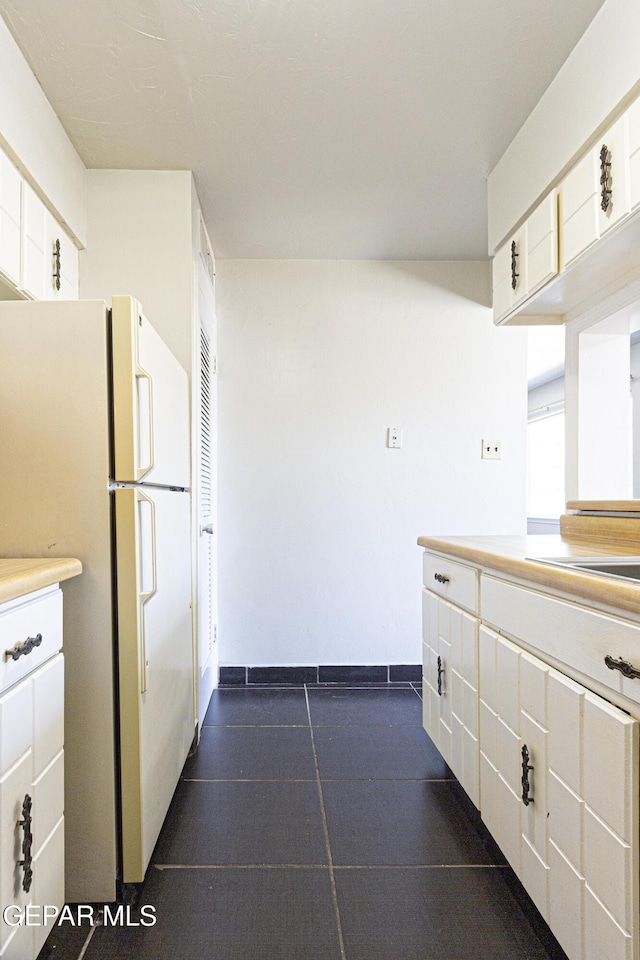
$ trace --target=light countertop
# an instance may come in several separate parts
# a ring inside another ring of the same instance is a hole
[[[640,584],[568,568],[556,567],[543,563],[536,563],[534,558],[564,558],[626,556],[640,557],[640,541],[595,539],[550,535],[496,536],[419,537],[418,544],[423,547],[476,565],[488,571],[504,573],[573,595],[578,598],[603,604],[640,615]]]
[[[5,559],[0,558],[0,603],[15,599],[29,593],[76,576],[82,572],[82,565],[79,560],[70,558],[27,558]]]

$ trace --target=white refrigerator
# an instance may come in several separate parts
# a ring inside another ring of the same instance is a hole
[[[189,396],[187,375],[131,297],[114,297],[110,310],[103,301],[0,302],[0,556],[79,557],[84,574],[63,584],[65,677],[65,807],[66,899],[71,902],[110,902],[122,894],[120,885],[142,881],[193,738],[195,725],[191,588]]]

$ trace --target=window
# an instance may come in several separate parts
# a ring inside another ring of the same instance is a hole
[[[542,410],[530,412],[528,426],[528,498],[527,513],[530,518],[558,519],[565,509],[565,427],[564,404],[557,404]]]

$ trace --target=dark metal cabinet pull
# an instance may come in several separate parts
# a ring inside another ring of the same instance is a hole
[[[434,579],[439,582],[443,584],[448,583],[450,578],[444,575],[437,573],[435,574],[434,575]]]
[[[53,257],[53,280],[56,291],[59,291],[61,286],[61,249],[60,240],[56,239],[54,246]]]
[[[18,644],[10,650],[5,651],[4,658],[6,660],[18,660],[21,656],[25,656],[31,653],[33,649],[40,646],[43,639],[42,634],[38,633],[35,637],[29,637],[23,642]]]
[[[442,680],[444,672],[444,668],[441,656],[438,656],[437,661],[437,691],[439,696],[442,696],[443,690],[443,684]]]
[[[23,832],[22,849],[23,859],[17,861],[17,865],[23,868],[23,876],[22,887],[25,892],[29,892],[33,880],[32,859],[32,855],[31,851],[33,839],[31,828],[32,818],[31,814],[32,806],[32,798],[26,793],[22,806],[22,820],[18,820],[18,826],[23,828]]]
[[[516,290],[519,274],[516,270],[517,265],[516,261],[519,256],[517,249],[516,241],[512,239],[511,248],[511,286],[513,291]]]
[[[621,658],[617,660],[607,654],[604,658],[605,665],[611,670],[617,670],[623,674],[627,679],[640,679],[640,670],[636,668]]]
[[[521,780],[522,788],[522,801],[525,806],[532,804],[534,799],[530,797],[531,785],[529,781],[529,771],[534,770],[533,766],[529,764],[530,755],[526,743],[522,748],[522,776]]]
[[[612,162],[611,153],[606,144],[603,144],[600,151],[600,175],[601,197],[601,208],[604,213],[607,212],[612,203],[612,196],[611,173]]]

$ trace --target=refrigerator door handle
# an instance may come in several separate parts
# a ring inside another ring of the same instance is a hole
[[[153,385],[153,379],[150,373],[136,362],[135,375],[137,382],[146,381],[148,389],[147,419],[148,421],[148,461],[146,465],[136,465],[136,480],[139,481],[153,468],[155,463],[154,454],[154,432],[153,399],[154,392]],[[142,428],[142,412],[140,403],[138,398],[138,411],[139,429],[140,435]]]
[[[144,605],[157,593],[157,566],[156,543],[156,513],[155,502],[144,493],[138,490],[136,496],[139,508],[142,503],[150,504],[151,534],[151,570],[152,576],[150,590],[139,590],[140,616],[140,662],[141,694],[147,690],[147,670],[148,662],[146,652],[146,644],[144,624]],[[143,579],[141,574],[141,586],[143,586]]]

